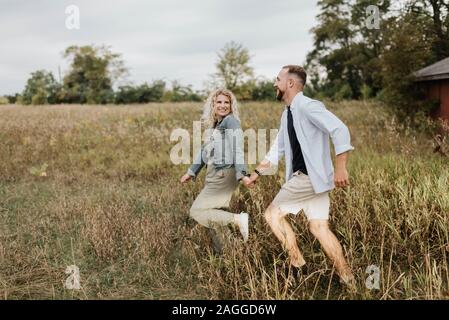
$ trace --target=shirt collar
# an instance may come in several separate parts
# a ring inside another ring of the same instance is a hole
[[[298,92],[293,99],[290,105],[290,109],[292,110],[295,109],[295,108],[299,103],[303,96],[304,96],[302,91],[300,92]],[[286,107],[287,109],[287,106]]]

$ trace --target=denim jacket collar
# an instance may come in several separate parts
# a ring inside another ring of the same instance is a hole
[[[217,123],[214,129],[218,129],[221,128],[223,123],[225,119],[231,115],[232,115],[232,112],[231,112],[228,114],[219,121]]]

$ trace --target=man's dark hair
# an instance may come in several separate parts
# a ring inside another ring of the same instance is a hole
[[[293,74],[299,77],[299,79],[301,79],[303,85],[307,84],[306,83],[307,76],[306,72],[303,67],[302,67],[298,65],[287,65],[282,68],[283,69],[287,69],[288,71],[288,73]]]

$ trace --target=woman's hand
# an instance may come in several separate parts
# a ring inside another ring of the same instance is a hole
[[[190,175],[186,174],[182,176],[180,181],[181,183],[185,183],[190,180],[191,180],[192,177]]]

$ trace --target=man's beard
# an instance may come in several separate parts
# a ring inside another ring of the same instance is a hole
[[[282,100],[284,93],[285,92],[283,92],[279,89],[278,88],[276,94],[276,98],[278,101],[282,101]]]

